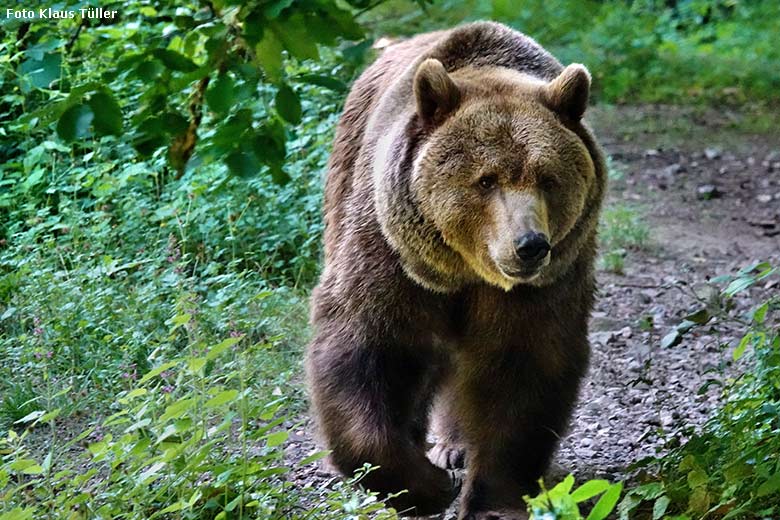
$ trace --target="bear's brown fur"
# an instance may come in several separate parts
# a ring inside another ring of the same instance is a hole
[[[460,519],[521,517],[523,493],[533,492],[568,421],[588,359],[587,323],[593,300],[597,221],[606,179],[603,156],[581,117],[587,104],[590,76],[582,65],[563,66],[533,40],[500,24],[482,22],[419,36],[391,46],[354,84],[340,122],[329,167],[325,200],[325,266],[311,303],[315,336],[307,351],[306,368],[314,412],[336,468],[348,475],[367,462],[380,467],[363,480],[367,488],[387,494],[407,489],[390,503],[407,514],[433,514],[445,509],[458,492],[456,480],[443,468],[459,464],[465,451],[467,475],[461,494]],[[426,435],[431,415],[440,442],[426,458]]]

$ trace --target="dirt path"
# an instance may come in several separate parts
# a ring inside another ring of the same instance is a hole
[[[673,348],[661,348],[659,340],[689,312],[693,299],[673,286],[679,279],[696,288],[709,277],[731,272],[755,260],[768,260],[780,266],[780,135],[752,135],[732,129],[740,115],[656,107],[594,110],[592,117],[596,133],[623,177],[611,183],[609,203],[622,202],[640,210],[652,236],[646,249],[629,253],[624,275],[599,272],[600,295],[591,323],[592,363],[569,434],[563,439],[555,462],[575,475],[579,481],[594,477],[616,479],[628,476],[630,463],[658,453],[665,435],[682,427],[702,425],[717,404],[720,392],[716,384],[700,392],[706,381],[729,369],[729,351],[738,331],[721,336],[698,333]],[[307,428],[297,430],[286,450],[291,463],[316,450]],[[301,485],[319,486],[334,478],[326,469],[310,467],[299,470],[291,478]]]
[[[609,200],[639,206],[652,233],[648,249],[629,255],[624,276],[599,272],[601,294],[591,324],[592,364],[569,435],[562,442],[557,461],[583,477],[621,478],[632,461],[658,454],[664,435],[683,427],[701,425],[717,404],[720,392],[717,384],[700,393],[706,381],[729,369],[730,351],[739,331],[730,331],[725,335],[695,334],[674,348],[661,348],[660,341],[691,309],[694,300],[673,285],[680,280],[692,287],[702,286],[709,277],[732,272],[758,259],[780,264],[780,139],[776,136],[751,136],[728,130],[726,123],[712,116],[678,112],[673,109],[654,108],[647,112],[623,111],[597,113],[595,128],[611,158],[624,173],[624,178],[612,183]],[[660,121],[673,121],[680,126],[671,134],[640,132],[642,128],[657,129]]]

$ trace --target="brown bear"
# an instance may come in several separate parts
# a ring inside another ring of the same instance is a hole
[[[367,462],[378,467],[362,481],[367,488],[384,494],[404,491],[389,502],[407,516],[442,512],[460,491],[460,519],[523,518],[523,494],[534,492],[567,425],[589,357],[587,323],[593,300],[597,221],[607,179],[603,155],[582,118],[588,101],[591,76],[581,64],[565,67],[533,40],[498,23],[481,22],[420,36],[389,46],[353,85],[337,130],[325,189],[325,266],[312,298],[312,319],[315,335],[307,350],[306,371],[314,413],[335,467],[348,476]],[[465,453],[466,475],[462,490],[449,468],[461,463]],[[426,434],[432,422],[439,443],[426,456]]]

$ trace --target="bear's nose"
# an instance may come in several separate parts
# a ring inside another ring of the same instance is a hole
[[[516,242],[515,247],[515,251],[518,257],[524,262],[529,263],[536,262],[544,258],[551,249],[547,236],[544,233],[530,232],[521,236]]]

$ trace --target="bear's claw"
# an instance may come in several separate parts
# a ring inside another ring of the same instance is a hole
[[[434,447],[429,450],[428,455],[429,460],[435,465],[444,469],[463,469],[465,466],[465,448],[459,444],[455,444],[442,442],[438,442]]]

